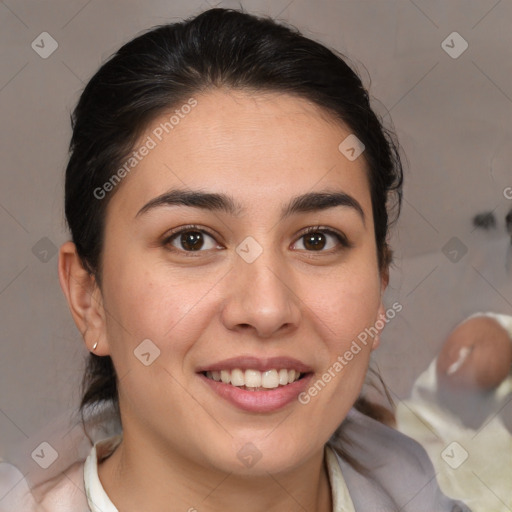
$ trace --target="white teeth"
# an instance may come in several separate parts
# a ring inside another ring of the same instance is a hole
[[[253,388],[259,387],[261,386],[262,378],[262,373],[256,370],[246,370],[245,373],[245,386]]]
[[[272,389],[292,383],[299,379],[301,375],[297,370],[278,369],[272,369],[261,372],[257,370],[249,369],[244,371],[240,369],[212,371],[206,372],[206,377],[216,381],[221,381],[226,384],[230,384],[237,387],[244,387],[249,390],[254,390],[258,388]]]
[[[279,385],[279,379],[278,375],[277,370],[269,370],[262,373],[261,386],[268,389],[277,388]]]
[[[240,369],[233,369],[231,373],[231,384],[235,386],[243,386],[245,385],[245,381],[244,374]]]

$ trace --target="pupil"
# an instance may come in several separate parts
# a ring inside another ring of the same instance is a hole
[[[201,248],[203,244],[201,239],[202,235],[200,232],[188,232],[181,235],[181,242],[184,248],[192,250],[197,250]]]
[[[316,233],[314,234],[308,235],[308,237],[306,237],[305,244],[308,249],[310,248],[317,249],[322,249],[325,245],[325,239],[323,234],[321,233]]]

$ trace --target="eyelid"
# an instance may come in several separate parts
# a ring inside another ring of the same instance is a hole
[[[204,232],[210,236],[214,237],[220,237],[220,235],[212,230],[208,228],[195,224],[189,224],[185,225],[179,226],[170,230],[164,235],[164,239],[167,240],[180,233],[190,231],[195,231]]]

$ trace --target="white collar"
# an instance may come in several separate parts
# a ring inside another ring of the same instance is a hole
[[[102,460],[112,453],[122,439],[122,434],[118,434],[108,438],[95,442],[84,464],[84,483],[87,500],[91,512],[119,512],[106,493],[99,479],[98,472],[98,459]]]
[[[89,507],[92,512],[119,512],[106,493],[99,479],[98,472],[98,460],[102,460],[110,455],[118,445],[122,439],[122,434],[118,434],[108,438],[95,442],[84,464],[84,480],[85,490]],[[336,455],[331,447],[325,446],[325,454],[328,473],[332,494],[333,512],[355,512],[354,506],[340,468]]]

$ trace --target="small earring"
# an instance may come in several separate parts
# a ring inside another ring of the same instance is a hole
[[[95,351],[98,345],[98,341],[96,341],[93,346],[92,349],[92,351]]]

